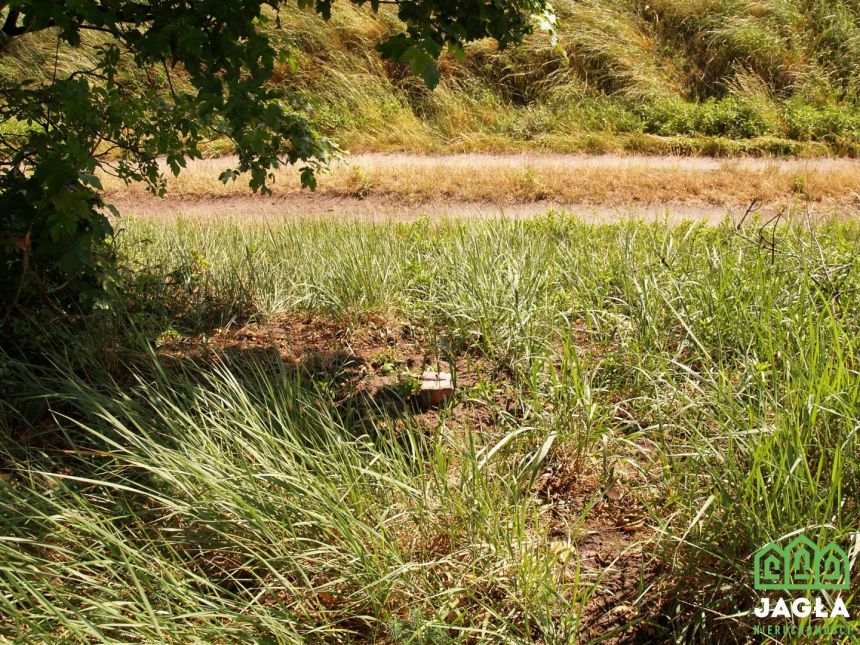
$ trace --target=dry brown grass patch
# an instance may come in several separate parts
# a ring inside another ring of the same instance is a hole
[[[272,188],[275,198],[330,199],[384,199],[401,206],[419,207],[434,203],[476,203],[503,207],[534,203],[567,204],[621,209],[661,204],[684,209],[740,209],[755,199],[778,208],[792,203],[813,204],[820,210],[847,211],[860,206],[860,162],[852,160],[774,160],[744,159],[721,161],[706,158],[644,157],[593,157],[554,155],[452,155],[439,157],[371,154],[354,156],[320,177],[319,190],[312,196],[301,192],[296,168],[278,171]],[[167,195],[174,200],[190,201],[217,198],[256,199],[242,182],[223,184],[216,177],[235,162],[230,157],[192,162],[178,178],[169,178]],[[138,186],[124,187],[112,178],[104,178],[109,197],[132,206],[143,190]]]

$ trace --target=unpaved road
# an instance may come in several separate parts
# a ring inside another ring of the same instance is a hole
[[[360,154],[333,165],[330,173],[321,177],[318,192],[300,191],[295,168],[277,173],[273,196],[254,195],[240,182],[223,186],[216,177],[236,161],[230,157],[192,162],[178,178],[169,178],[167,199],[157,199],[134,187],[126,188],[106,180],[109,200],[125,215],[164,218],[182,216],[205,220],[226,218],[259,221],[288,218],[358,219],[368,221],[409,220],[424,216],[434,219],[468,217],[531,217],[556,208],[590,221],[603,222],[633,219],[678,221],[692,219],[712,222],[743,213],[754,198],[767,213],[787,208],[804,215],[852,217],[860,211],[860,159],[719,159],[700,157],[593,156],[549,154],[496,155],[472,154],[429,156],[398,154]]]
[[[742,215],[744,208],[721,207],[705,204],[666,203],[634,204],[619,206],[582,203],[564,203],[547,200],[516,202],[507,204],[441,199],[415,203],[374,196],[363,198],[299,194],[285,197],[244,196],[240,197],[164,199],[146,196],[129,199],[117,197],[110,200],[124,216],[171,219],[180,217],[204,221],[227,219],[241,221],[269,222],[284,219],[299,219],[356,220],[372,223],[383,223],[389,221],[412,221],[426,217],[432,219],[528,218],[545,214],[552,210],[572,215],[591,223],[608,223],[629,220],[664,221],[675,223],[687,220],[700,220],[716,224],[728,216]]]

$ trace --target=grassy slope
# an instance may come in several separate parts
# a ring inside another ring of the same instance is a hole
[[[284,32],[299,53],[298,81],[310,93],[323,128],[356,149],[463,150],[530,148],[544,150],[620,150],[653,152],[774,153],[830,151],[854,154],[860,141],[860,120],[856,108],[860,63],[860,8],[857,3],[820,0],[774,0],[766,2],[727,0],[639,1],[565,0],[555,4],[562,22],[561,42],[572,63],[567,67],[543,34],[534,35],[521,47],[499,53],[491,43],[477,43],[468,49],[465,63],[446,58],[444,80],[436,92],[429,92],[401,70],[378,61],[370,49],[391,27],[391,21],[377,20],[358,10],[343,8],[328,26],[310,16],[292,15]]]
[[[0,430],[0,636],[38,641],[217,641],[255,638],[295,642],[574,642],[585,625],[593,637],[634,620],[647,642],[730,642],[750,635],[752,553],[761,545],[796,531],[847,546],[860,521],[857,419],[860,292],[857,227],[843,224],[817,230],[719,227],[591,226],[552,216],[525,222],[361,226],[304,222],[268,227],[130,223],[120,251],[136,271],[114,303],[127,317],[94,316],[66,332],[57,327],[38,343],[50,370],[4,357]],[[368,328],[381,339],[383,359],[365,364],[369,378],[408,373],[395,354],[404,337],[438,354],[489,366],[438,417],[357,406],[340,393],[347,358],[319,357],[299,374],[245,342],[254,332],[242,331],[230,356],[222,361],[180,359],[218,328],[254,318],[275,334],[282,311],[328,317],[320,352],[329,352]],[[857,580],[844,599],[857,617]]]
[[[572,63],[567,67],[543,34],[537,34],[520,47],[500,53],[489,41],[469,46],[465,62],[443,59],[444,81],[431,93],[401,67],[381,62],[372,47],[398,26],[395,18],[384,12],[380,17],[342,3],[327,24],[310,12],[284,11],[280,28],[273,28],[274,39],[297,58],[296,72],[287,61],[278,67],[276,81],[290,91],[303,90],[314,108],[318,127],[354,150],[389,149],[424,151],[537,149],[556,150],[734,153],[858,153],[860,122],[856,103],[860,80],[860,5],[854,0],[621,0],[562,0],[555,5],[562,21],[561,42]],[[0,75],[19,79],[40,68],[52,71],[53,41],[22,43],[3,58]],[[63,52],[60,69],[73,67],[88,55],[84,52]],[[137,72],[129,74],[148,92],[145,81]],[[158,85],[159,69],[149,73]]]

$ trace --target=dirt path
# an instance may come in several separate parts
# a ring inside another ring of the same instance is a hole
[[[277,172],[273,196],[252,195],[244,183],[221,184],[216,177],[236,161],[230,157],[192,162],[178,178],[169,178],[167,199],[156,199],[136,187],[126,188],[105,178],[109,199],[125,216],[268,220],[297,217],[362,219],[372,221],[407,220],[425,216],[435,219],[466,217],[530,217],[556,208],[598,223],[628,218],[677,221],[691,218],[711,222],[742,213],[753,199],[759,200],[766,213],[788,208],[805,214],[851,216],[860,211],[860,160],[840,159],[797,160],[619,156],[547,155],[497,155],[471,154],[436,156],[396,154],[361,154],[332,165],[331,171],[321,177],[318,192],[300,191],[296,169]]]
[[[542,215],[551,210],[563,212],[593,223],[607,223],[628,220],[664,221],[675,223],[687,220],[699,220],[716,223],[741,211],[704,204],[694,205],[679,203],[651,204],[632,204],[624,206],[566,203],[544,200],[501,204],[455,200],[436,200],[416,203],[400,202],[388,197],[373,196],[364,198],[298,194],[284,197],[245,196],[214,198],[159,199],[148,195],[132,199],[118,197],[111,201],[124,216],[170,219],[180,217],[204,221],[229,219],[239,221],[271,222],[286,219],[338,219],[380,223],[388,221],[412,221],[425,217],[432,219],[528,218]]]

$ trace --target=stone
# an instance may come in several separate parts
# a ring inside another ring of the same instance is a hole
[[[454,391],[451,374],[446,372],[426,371],[421,374],[419,396],[422,403],[429,406],[437,406],[443,404],[453,395]]]

